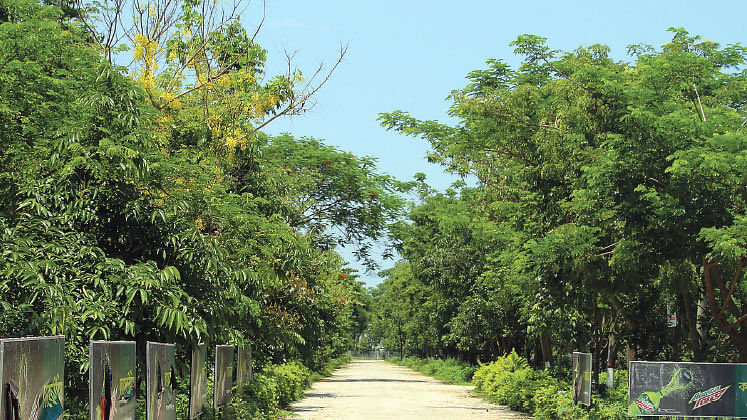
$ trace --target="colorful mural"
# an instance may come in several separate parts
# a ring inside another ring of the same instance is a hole
[[[176,420],[175,399],[174,390],[176,387],[175,354],[175,345],[151,342],[147,342],[146,347],[147,382],[146,393],[146,402],[147,420]]]
[[[654,362],[631,362],[629,374],[629,405],[628,414],[632,416],[722,417],[747,417],[747,364],[737,364]]]
[[[18,339],[0,339],[0,384],[2,384],[2,398],[0,398],[0,419],[41,420],[53,420],[62,418],[63,408],[64,352],[64,336],[34,337]]]
[[[136,346],[134,341],[91,341],[89,352],[89,384],[90,420],[135,420],[136,356]]]

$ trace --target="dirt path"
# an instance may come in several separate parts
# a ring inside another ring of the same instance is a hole
[[[432,420],[523,419],[528,418],[503,407],[491,404],[471,395],[469,391],[473,387],[445,384],[407,368],[398,366],[380,360],[356,360],[336,371],[331,377],[323,379],[313,385],[312,389],[306,392],[304,399],[292,405],[289,409],[296,415],[295,419],[313,420],[318,419],[354,419],[358,420],[373,419],[421,419]]]

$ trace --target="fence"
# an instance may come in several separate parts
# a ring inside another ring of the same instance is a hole
[[[384,350],[355,351],[349,351],[348,355],[355,358],[369,359],[378,360],[384,360],[389,358],[395,355],[389,351],[384,349]]]

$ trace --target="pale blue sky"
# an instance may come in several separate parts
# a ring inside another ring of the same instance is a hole
[[[627,60],[626,45],[644,42],[657,46],[670,40],[669,27],[685,27],[689,32],[724,45],[746,41],[747,0],[712,1],[666,0],[590,1],[586,0],[546,1],[432,1],[382,0],[373,2],[353,1],[267,0],[267,18],[257,40],[268,52],[268,71],[283,72],[283,50],[297,51],[297,66],[309,72],[321,62],[333,64],[340,43],[349,43],[349,50],[343,63],[317,97],[317,106],[305,116],[275,122],[264,131],[273,134],[289,132],[296,136],[313,136],[354,154],[377,157],[380,170],[409,181],[416,172],[426,172],[429,184],[443,190],[455,179],[443,173],[440,167],[425,162],[426,142],[384,131],[376,120],[379,113],[402,109],[419,118],[449,121],[446,114],[449,104],[445,99],[451,90],[464,87],[466,73],[483,67],[487,58],[500,58],[514,66],[519,62],[508,44],[520,34],[529,33],[546,37],[551,48],[565,50],[596,43],[609,45],[615,58]],[[250,26],[258,22],[262,8],[260,0],[255,0],[246,13],[245,23]],[[371,287],[381,280],[373,274],[362,277]]]

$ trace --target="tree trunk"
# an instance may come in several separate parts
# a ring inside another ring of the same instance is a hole
[[[741,278],[742,269],[744,258],[740,260],[739,265],[733,278],[728,288],[722,279],[719,267],[719,261],[708,263],[704,256],[703,266],[704,270],[703,280],[705,282],[706,294],[712,318],[720,330],[727,335],[734,346],[739,353],[739,361],[743,362],[747,361],[747,330],[739,328],[741,323],[747,319],[747,314],[742,313],[734,302],[734,294],[735,286]],[[715,288],[719,288],[722,305],[717,304]],[[727,308],[736,320],[732,323],[728,320],[726,312]]]
[[[606,383],[608,388],[614,387],[614,374],[616,357],[615,344],[615,336],[612,332],[608,336],[608,342],[607,365],[607,379]]]
[[[706,311],[706,304],[707,306],[705,295],[701,293],[698,300],[697,304],[697,308],[695,324],[696,333],[698,334],[698,338],[700,343],[704,343],[705,335],[702,324],[702,320],[704,319]]]
[[[682,295],[685,312],[685,316],[687,320],[687,328],[689,332],[695,362],[701,362],[704,360],[705,354],[703,350],[703,343],[699,318],[699,314],[701,311],[700,303],[702,302],[702,296],[698,302],[698,307],[694,308],[693,302],[688,293],[683,293]]]
[[[630,344],[626,344],[626,358],[627,368],[630,369],[630,362],[635,361],[636,359],[636,354],[635,350]]]
[[[405,337],[403,329],[402,330],[401,325],[398,329],[399,341],[399,347],[400,359],[403,360],[404,358],[404,349]]]
[[[597,391],[600,387],[600,367],[601,363],[600,350],[600,337],[597,336],[597,334],[593,334],[592,337],[593,342],[592,363],[592,385]]]
[[[551,343],[549,334],[543,333],[541,338],[541,342],[542,362],[544,368],[549,368],[553,361]]]
[[[592,368],[593,372],[592,381],[592,386],[598,390],[600,386],[599,378],[600,368],[600,352],[600,342],[602,339],[602,330],[603,320],[600,315],[600,311],[597,304],[597,298],[595,297],[593,301],[593,322],[590,336],[591,336],[593,350],[592,353]]]

